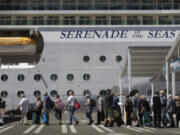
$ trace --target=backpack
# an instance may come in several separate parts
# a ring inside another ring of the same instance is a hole
[[[90,99],[92,100],[90,101],[91,103],[91,107],[93,107],[91,108],[96,107],[96,101],[94,99]]]
[[[75,110],[79,109],[80,108],[80,104],[76,99],[74,105]]]
[[[58,102],[58,109],[63,109],[64,107],[64,105],[61,99],[59,99]]]
[[[48,95],[48,97],[46,103],[47,101],[46,105],[47,103],[47,108],[49,109],[53,109],[55,105],[55,101],[54,103]]]

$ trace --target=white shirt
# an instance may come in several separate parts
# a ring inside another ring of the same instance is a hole
[[[18,105],[21,105],[20,110],[27,113],[29,109],[29,100],[24,97],[24,99],[23,97],[20,101],[20,104]]]
[[[70,106],[74,106],[75,101],[75,97],[73,96],[69,96],[67,101],[68,101]]]

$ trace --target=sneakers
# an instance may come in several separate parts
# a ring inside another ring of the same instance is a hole
[[[76,124],[77,126],[79,123],[79,121],[77,121]]]
[[[127,124],[127,128],[130,128],[129,124],[128,126]]]

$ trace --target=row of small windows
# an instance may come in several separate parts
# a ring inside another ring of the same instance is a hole
[[[2,98],[7,98],[8,96],[8,92],[6,91],[1,91],[0,95],[1,95]],[[35,97],[42,96],[41,92],[39,90],[35,90],[33,94]],[[56,90],[52,90],[50,93],[50,95],[51,97],[55,97],[58,93]],[[82,94],[85,96],[86,94],[91,95],[91,94],[90,90],[84,90]],[[21,90],[17,92],[17,97],[20,97],[22,95],[20,94],[25,94],[23,90]],[[101,95],[105,95],[106,93],[106,91],[104,90],[102,90],[98,93]],[[74,95],[74,91],[70,90],[68,90],[67,92],[67,96],[69,92],[72,91]]]
[[[0,25],[134,25],[155,25],[160,24],[158,25],[171,24],[180,24],[180,18],[179,13],[178,15],[168,16],[170,15],[156,16],[147,15],[141,16],[132,15],[130,16],[120,16],[122,15],[110,16],[105,15],[97,16],[71,16],[73,15],[67,16],[33,16],[29,15],[25,16],[6,16],[4,15],[0,16]]]
[[[28,0],[28,3],[27,0],[1,0],[0,3],[0,10],[157,10],[180,9],[180,4],[179,0],[156,0],[158,1],[150,0]]]
[[[42,78],[41,74],[35,74],[34,77],[35,82],[36,81],[40,81]],[[1,74],[1,80],[3,81],[7,81],[8,79],[8,75],[7,74],[3,74],[2,76]],[[19,74],[17,77],[17,78],[19,81],[23,81],[25,78],[26,77],[22,74]],[[58,78],[59,77],[55,74],[52,74],[50,77],[50,78],[52,81],[56,81]],[[67,80],[72,81],[74,79],[74,75],[72,74],[67,74]],[[86,74],[83,75],[83,79],[87,81],[88,80],[90,80],[90,75],[86,73]]]
[[[122,57],[119,55],[118,54],[115,58],[115,59],[117,62],[121,62],[122,61]],[[89,62],[90,61],[90,57],[86,55],[86,56],[83,57],[83,61],[85,62]],[[104,56],[100,56],[99,59],[101,62],[105,62],[106,60],[106,56],[102,55]]]

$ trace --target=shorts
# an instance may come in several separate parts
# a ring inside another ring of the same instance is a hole
[[[111,108],[105,108],[104,113],[105,111],[105,118],[113,117],[113,109]]]

